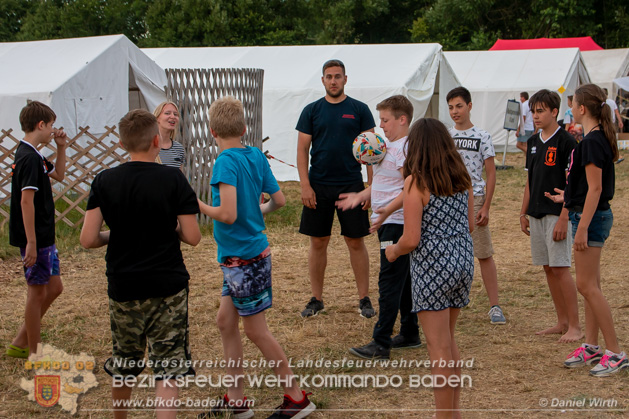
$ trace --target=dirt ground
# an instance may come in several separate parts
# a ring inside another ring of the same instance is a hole
[[[629,370],[615,377],[602,379],[589,377],[586,369],[569,370],[562,367],[563,360],[579,344],[558,344],[557,335],[536,337],[535,332],[552,325],[556,318],[542,269],[531,264],[529,239],[519,231],[519,214],[525,178],[523,155],[513,154],[506,160],[514,169],[499,172],[496,193],[490,215],[501,301],[507,320],[505,326],[492,326],[488,320],[488,302],[477,264],[470,305],[462,311],[457,327],[457,338],[462,358],[467,364],[462,373],[470,379],[460,395],[464,418],[507,417],[629,417]],[[310,387],[304,387],[319,408],[312,418],[430,418],[435,406],[431,389],[411,386],[413,380],[430,373],[424,366],[347,366],[348,361],[357,361],[348,352],[348,348],[369,343],[375,320],[358,316],[358,299],[345,245],[336,228],[330,244],[324,291],[327,313],[304,320],[298,315],[310,297],[307,269],[308,239],[297,233],[297,226],[272,228],[268,232],[273,258],[274,302],[267,314],[268,325],[292,361],[295,374],[310,377],[304,380]],[[43,341],[74,355],[83,352],[95,357],[97,364],[95,371],[99,386],[80,396],[77,417],[110,417],[110,380],[101,365],[112,354],[106,291],[104,249],[93,251],[78,250],[61,255],[64,292],[45,317],[42,327]],[[215,321],[222,279],[216,260],[216,244],[208,234],[196,248],[183,246],[184,257],[190,274],[190,335],[193,360],[219,360],[223,357],[220,337]],[[629,351],[629,291],[626,240],[629,235],[629,163],[617,164],[616,195],[613,202],[614,226],[602,254],[601,273],[603,289],[611,307],[621,347]],[[44,408],[27,399],[27,393],[18,386],[21,379],[28,376],[21,361],[2,355],[0,361],[0,417],[69,417],[60,407]],[[19,259],[0,260],[0,341],[5,346],[9,344],[22,320],[26,292]],[[265,417],[281,402],[282,390],[274,386],[262,385],[245,392],[255,403],[256,417]],[[370,257],[371,295],[377,310],[377,274],[379,266],[379,245],[374,235],[366,238]],[[225,389],[192,386],[180,391],[180,399],[214,399],[223,394]],[[392,360],[403,362],[429,360],[425,345],[420,348],[392,352]],[[352,375],[352,385],[322,385],[323,376],[338,377],[342,375]],[[245,338],[245,359],[261,360],[262,356],[256,347]],[[216,378],[225,374],[223,369],[204,366],[197,369],[197,374]],[[298,200],[298,185],[291,182],[281,185],[289,199]],[[303,360],[327,360],[340,364],[328,366],[296,365]],[[203,409],[182,407],[178,417],[194,417]],[[254,375],[271,375],[271,369],[250,367],[244,373]],[[360,381],[367,375],[381,376],[382,387]],[[136,410],[129,415],[134,418],[154,417],[152,410]],[[153,389],[139,389],[134,394],[141,398],[150,397]],[[580,313],[583,324],[583,306],[580,300]]]

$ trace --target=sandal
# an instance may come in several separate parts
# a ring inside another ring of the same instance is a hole
[[[11,357],[25,359],[29,357],[29,348],[20,348],[14,345],[10,344],[6,351],[6,355],[10,356]]]

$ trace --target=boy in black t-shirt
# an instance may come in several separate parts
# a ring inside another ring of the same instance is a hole
[[[546,192],[554,193],[555,189],[564,189],[566,184],[566,172],[568,168],[572,151],[576,145],[576,141],[556,121],[560,103],[559,94],[544,89],[537,92],[530,98],[529,102],[537,133],[530,137],[527,144],[526,167],[528,174],[521,211],[520,222],[522,231],[530,236],[533,265],[543,265],[558,320],[557,325],[535,333],[539,335],[552,334],[562,334],[559,342],[572,342],[580,340],[583,336],[579,322],[576,286],[569,270],[571,263],[571,237],[568,233],[568,211],[559,204],[554,203],[545,197]]]
[[[196,219],[199,209],[196,195],[180,170],[154,163],[160,149],[160,139],[156,117],[143,110],[133,110],[119,122],[121,145],[130,153],[131,161],[98,174],[92,184],[80,240],[85,248],[95,248],[108,245],[106,258],[109,302],[113,349],[112,357],[105,362],[104,370],[113,377],[112,390],[114,408],[119,409],[121,402],[131,398],[133,380],[144,368],[136,366],[144,357],[147,341],[149,348],[149,357],[156,382],[156,410],[169,410],[164,415],[175,417],[174,401],[179,393],[171,378],[195,374],[189,363],[190,357],[188,334],[188,275],[180,249],[180,240],[194,246],[200,241],[201,235]],[[113,417],[126,417],[126,410],[116,410]],[[103,219],[109,227],[110,231],[101,231]]]
[[[20,123],[25,135],[16,150],[12,176],[12,190],[9,228],[10,244],[20,248],[28,288],[24,322],[15,338],[7,349],[6,354],[18,358],[26,358],[37,351],[40,340],[41,319],[54,300],[61,294],[63,287],[59,272],[59,261],[55,241],[55,211],[50,178],[60,181],[64,178],[66,155],[66,135],[64,131],[53,128],[56,116],[53,110],[43,103],[31,101],[20,112]],[[55,166],[42,156],[36,147],[49,143],[53,137],[57,147],[57,156]]]

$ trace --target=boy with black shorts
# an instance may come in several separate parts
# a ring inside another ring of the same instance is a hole
[[[211,183],[212,189],[212,206],[199,201],[201,212],[214,219],[214,236],[217,243],[217,254],[224,278],[217,323],[220,331],[228,374],[235,378],[234,384],[216,407],[206,414],[199,415],[200,418],[230,414],[239,419],[252,418],[253,413],[245,399],[242,380],[244,373],[240,360],[244,359],[238,320],[243,320],[245,334],[261,351],[267,360],[274,365],[273,370],[284,385],[284,401],[269,418],[304,418],[317,408],[297,384],[283,349],[268,329],[264,311],[272,306],[271,261],[269,243],[263,231],[265,227],[263,216],[285,205],[285,199],[271,170],[267,159],[258,148],[243,146],[241,139],[246,130],[243,106],[241,102],[232,97],[224,97],[213,102],[209,109],[210,129],[221,151],[213,166]],[[268,202],[260,204],[261,193],[267,193],[271,196]]]
[[[572,152],[577,143],[571,135],[558,125],[556,120],[561,100],[557,93],[544,89],[535,93],[529,100],[535,126],[539,131],[528,139],[526,159],[527,178],[520,215],[521,230],[530,237],[533,264],[543,266],[558,320],[556,325],[535,333],[539,335],[552,334],[561,334],[559,342],[575,342],[583,337],[579,322],[577,290],[570,271],[571,262],[572,236],[568,233],[569,227],[568,210],[546,198],[545,193],[555,194],[555,189],[566,189],[566,172],[569,167]]]
[[[299,173],[303,208],[299,232],[310,237],[308,264],[312,297],[301,314],[302,318],[314,316],[325,309],[322,296],[325,271],[327,263],[327,250],[330,239],[334,216],[336,212],[349,253],[359,295],[359,312],[362,317],[370,318],[376,314],[369,298],[369,257],[363,238],[369,234],[368,201],[359,207],[344,211],[336,208],[335,204],[340,194],[363,191],[364,187],[360,164],[353,158],[352,147],[354,138],[364,131],[373,131],[375,124],[373,117],[367,105],[346,95],[343,90],[347,80],[344,64],[340,60],[332,59],[323,64],[321,79],[327,94],[322,98],[309,104],[303,109],[296,127],[298,131],[297,164]],[[371,167],[367,166],[368,183],[371,183]]]
[[[149,348],[149,358],[156,381],[156,409],[158,418],[176,417],[176,410],[173,406],[179,392],[172,379],[196,373],[191,369],[188,330],[188,283],[189,279],[180,248],[180,240],[194,246],[202,239],[195,215],[199,212],[196,195],[180,170],[154,163],[160,149],[160,137],[156,118],[149,112],[138,109],[130,112],[119,121],[120,143],[130,154],[131,161],[97,174],[92,184],[80,240],[85,248],[95,248],[108,245],[106,254],[109,304],[113,347],[112,356],[105,363],[104,370],[113,377],[112,394],[115,418],[126,418],[127,410],[121,409],[125,401],[130,399],[133,387],[124,383],[122,379],[141,374],[143,367],[137,367],[137,362],[143,360],[147,343]],[[110,230],[100,231],[104,219]]]
[[[491,324],[505,325],[506,320],[499,304],[498,297],[497,271],[493,256],[494,252],[489,227],[489,212],[496,184],[495,152],[490,134],[471,123],[470,114],[472,107],[471,94],[466,88],[459,86],[448,93],[446,97],[450,116],[455,124],[449,131],[471,177],[474,197],[474,212],[475,224],[472,234],[474,245],[474,256],[478,259],[481,271],[481,275],[488,297],[490,305],[489,316]],[[482,178],[483,166],[486,173],[486,181]]]
[[[63,287],[60,274],[58,253],[55,244],[55,211],[50,178],[60,181],[64,178],[66,159],[66,135],[64,131],[53,128],[56,116],[53,110],[45,104],[32,100],[22,109],[19,117],[22,130],[26,134],[16,149],[12,175],[12,189],[9,228],[10,244],[20,248],[24,271],[28,287],[24,321],[17,335],[7,349],[6,355],[17,358],[26,358],[37,352],[40,340],[41,319],[54,300],[61,294]],[[55,166],[50,162],[37,150],[38,146],[48,144],[53,138],[57,147],[57,156]]]
[[[359,357],[370,359],[389,359],[391,349],[414,348],[421,346],[417,315],[411,313],[412,307],[410,265],[409,255],[402,255],[394,262],[390,262],[386,259],[385,250],[386,246],[396,243],[403,234],[404,216],[402,204],[404,182],[403,167],[406,158],[408,130],[413,116],[413,105],[405,96],[395,95],[384,100],[376,105],[380,118],[380,127],[384,130],[387,151],[383,160],[374,167],[374,175],[372,184],[360,193],[341,194],[337,206],[344,210],[358,207],[363,202],[371,200],[373,210],[371,232],[377,231],[380,247],[380,269],[378,282],[379,292],[379,316],[373,330],[373,340],[366,345],[350,348],[350,353]],[[401,322],[400,333],[391,339],[398,312],[400,312]]]

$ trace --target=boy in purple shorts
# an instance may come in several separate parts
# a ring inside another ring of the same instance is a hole
[[[41,319],[54,300],[61,294],[63,287],[60,276],[59,261],[55,243],[55,211],[50,178],[60,181],[64,178],[66,159],[66,133],[52,127],[57,117],[53,110],[43,103],[31,101],[20,112],[20,123],[25,136],[16,149],[12,175],[12,190],[9,228],[10,244],[20,248],[28,288],[24,322],[17,335],[7,349],[6,354],[18,358],[28,358],[29,354],[36,353],[40,340]],[[50,162],[37,150],[38,146],[48,144],[53,138],[57,147],[57,156],[55,166]]]
[[[221,151],[214,164],[211,182],[212,190],[212,206],[199,201],[201,212],[214,219],[214,235],[218,248],[218,259],[224,276],[223,287],[217,321],[221,335],[225,359],[228,363],[227,373],[236,379],[234,384],[217,407],[199,417],[215,417],[225,414],[241,419],[253,417],[253,411],[248,407],[244,397],[242,381],[236,378],[244,376],[243,369],[238,361],[244,358],[238,320],[243,320],[245,334],[261,351],[267,360],[274,361],[274,371],[284,385],[284,402],[269,418],[304,418],[317,408],[296,383],[284,352],[267,327],[264,311],[272,305],[271,272],[271,262],[269,244],[264,232],[265,226],[263,216],[285,205],[285,199],[272,173],[267,159],[259,149],[242,145],[241,138],[246,129],[242,102],[230,97],[224,97],[213,102],[209,110],[210,129]],[[270,200],[261,205],[259,198],[263,192],[270,194]]]

